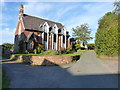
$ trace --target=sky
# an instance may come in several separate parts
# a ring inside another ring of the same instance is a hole
[[[98,20],[100,20],[104,14],[111,11],[114,9],[113,2],[2,2],[4,3],[0,3],[0,23],[0,32],[3,32],[1,33],[0,34],[1,39],[2,37],[2,41],[0,41],[0,44],[5,43],[14,43],[15,29],[17,25],[19,13],[19,8],[21,3],[22,4],[24,5],[24,13],[30,15],[35,16],[46,19],[62,23],[67,29],[70,33],[70,34],[72,38],[72,33],[73,33],[71,29],[77,27],[75,26],[80,26],[81,24],[88,23],[89,26],[91,30],[91,35],[93,38],[93,39],[88,41],[88,43],[94,43],[95,38],[95,34],[97,30],[98,24]]]

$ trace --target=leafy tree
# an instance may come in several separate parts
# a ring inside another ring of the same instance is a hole
[[[120,33],[118,33],[119,31],[117,30],[120,30],[119,23],[117,22],[120,22],[119,14],[120,8],[120,2],[114,2],[115,10],[112,11],[114,12],[109,12],[104,15],[99,21],[98,24],[99,24],[96,35],[95,46],[95,50],[98,55],[102,55],[113,56],[118,56],[119,54],[120,47],[119,45],[120,37]]]
[[[89,30],[91,30],[86,22],[85,24],[83,24],[79,26],[75,27],[77,28],[72,28],[73,34],[72,36],[77,40],[81,40],[82,42],[82,40],[86,41],[92,39],[92,37],[90,37],[90,35],[91,31]]]
[[[98,24],[99,24],[96,35],[95,46],[95,50],[98,55],[102,55],[113,56],[117,56],[118,54],[119,45],[118,44],[119,38],[120,40],[118,33],[118,15],[116,13],[112,12],[110,12],[106,13],[99,21]]]
[[[115,1],[114,4],[115,9],[114,12],[116,13],[120,13],[120,1]]]

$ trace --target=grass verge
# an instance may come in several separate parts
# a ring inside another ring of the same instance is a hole
[[[102,55],[101,56],[96,54],[95,50],[94,53],[98,59],[99,58],[101,60],[118,60],[118,58],[116,57],[120,57],[120,56],[113,56],[114,57],[110,56],[112,57],[108,56]]]
[[[53,55],[54,56],[70,56],[81,55],[89,50],[79,50],[75,53],[65,54]],[[19,55],[32,56],[50,56],[52,55],[42,54],[43,53],[39,54],[35,54],[31,53],[29,54],[13,54],[15,55]]]
[[[10,83],[10,79],[6,74],[4,70],[2,72],[2,88],[8,88],[8,87]]]

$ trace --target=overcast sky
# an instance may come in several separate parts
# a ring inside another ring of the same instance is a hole
[[[2,28],[0,28],[0,32],[1,32],[2,30],[2,34],[0,33],[0,37],[2,35],[2,42],[0,42],[0,44],[3,43],[14,43],[14,36],[15,30],[18,20],[19,10],[20,4],[23,4],[24,6],[24,13],[30,15],[35,16],[46,19],[62,23],[67,29],[70,33],[70,35],[72,35],[72,31],[71,28],[74,27],[78,26],[84,23],[88,23],[91,29],[91,36],[94,37],[97,30],[98,24],[98,20],[106,13],[113,10],[114,9],[113,4],[113,2],[48,2],[41,3],[35,2],[3,2],[5,3],[1,3],[2,8],[2,12],[0,12],[0,21],[2,20],[2,22],[0,22],[0,27],[2,26]],[[89,41],[89,43],[94,43],[94,39]],[[2,13],[2,17],[1,15]]]

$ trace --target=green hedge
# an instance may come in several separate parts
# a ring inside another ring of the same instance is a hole
[[[95,50],[98,55],[102,55],[113,56],[117,56],[118,54],[118,49],[120,48],[118,44],[118,42],[120,39],[120,37],[118,35],[118,15],[112,12],[110,12],[106,14],[100,19],[98,25],[99,23],[98,29],[96,35],[95,46]]]
[[[94,50],[95,46],[95,44],[87,44],[89,50]]]

